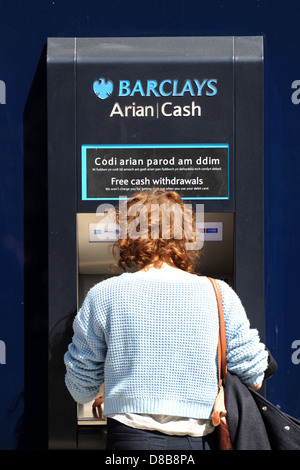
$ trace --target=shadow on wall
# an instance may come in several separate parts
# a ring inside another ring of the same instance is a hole
[[[48,449],[48,412],[58,417],[69,407],[76,409],[64,384],[64,377],[65,373],[63,357],[73,336],[72,324],[76,312],[67,313],[54,328],[52,332],[48,332],[48,213],[47,130],[47,64],[46,59],[47,51],[46,44],[43,49],[25,107],[23,124],[24,144],[24,293],[25,377],[24,397],[24,414],[17,427],[18,438],[17,449],[38,450]],[[55,399],[49,404],[48,397],[48,385],[55,389]]]
[[[19,433],[17,449],[47,449],[47,376],[48,312],[47,289],[47,145],[47,101],[46,68],[46,45],[42,52],[25,107],[23,119],[24,185],[24,295],[25,375],[24,400],[24,414],[22,420],[19,424]]]

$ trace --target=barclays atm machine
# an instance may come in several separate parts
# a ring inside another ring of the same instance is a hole
[[[83,406],[75,403],[65,388],[63,356],[72,336],[72,321],[87,292],[95,283],[120,272],[114,268],[111,247],[118,234],[113,228],[99,223],[104,220],[106,208],[116,206],[136,192],[156,187],[178,191],[189,205],[204,204],[204,223],[200,229],[204,237],[199,273],[226,280],[240,296],[253,326],[259,329],[262,339],[264,335],[263,181],[263,38],[255,37],[49,38],[47,48],[48,113],[49,326],[49,449],[105,449],[106,421],[93,418],[91,404]]]

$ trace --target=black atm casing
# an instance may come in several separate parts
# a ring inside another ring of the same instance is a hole
[[[263,37],[159,37],[153,38],[49,38],[47,59],[48,107],[49,294],[49,355],[49,448],[77,448],[76,406],[65,388],[63,357],[72,335],[71,324],[78,307],[76,214],[82,212],[95,212],[99,204],[105,201],[116,205],[117,200],[109,200],[104,188],[99,187],[99,199],[83,199],[84,173],[82,156],[84,146],[117,146],[121,148],[143,146],[162,148],[175,144],[179,147],[224,144],[228,145],[228,191],[225,198],[201,199],[201,193],[192,190],[188,203],[204,203],[205,212],[234,212],[234,286],[244,305],[251,322],[264,338],[263,179]],[[201,104],[202,116],[164,116],[160,113],[150,117],[111,115],[113,104],[118,103],[123,111],[125,106],[150,106],[161,111],[161,103],[172,103],[166,108],[170,113],[174,106],[189,106],[194,101],[196,106]],[[101,78],[114,83],[113,93],[106,99],[97,98],[92,84]],[[138,80],[142,86],[131,96],[116,96],[120,79],[129,82],[131,91]],[[202,80],[217,79],[217,93],[213,95],[213,88],[203,87],[203,94],[197,97],[194,79]],[[154,79],[159,84],[165,80],[164,95],[151,92],[146,96],[146,83]],[[173,96],[179,94],[188,79],[194,86],[180,96]]]

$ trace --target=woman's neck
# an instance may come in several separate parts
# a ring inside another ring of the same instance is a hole
[[[149,265],[138,271],[133,274],[141,274],[146,276],[148,275],[152,277],[173,279],[171,278],[180,279],[193,276],[193,274],[189,273],[178,268],[174,265],[171,265],[165,262],[161,262],[163,263],[159,265],[153,264]]]
[[[163,270],[164,271],[177,269],[176,270],[180,269],[174,265],[164,262],[163,262],[160,264],[153,263],[141,269],[141,271],[147,272],[150,271],[154,271],[154,272]]]

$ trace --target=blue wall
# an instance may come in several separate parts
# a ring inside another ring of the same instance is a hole
[[[297,90],[292,89],[292,83],[300,78],[298,1],[244,0],[221,1],[181,0],[152,1],[148,3],[134,1],[124,2],[113,0],[106,2],[91,0],[3,0],[0,4],[0,79],[6,84],[6,91],[0,81],[0,297],[1,301],[0,334],[0,449],[43,448],[47,442],[46,416],[47,358],[47,307],[46,288],[47,274],[46,253],[47,233],[46,194],[45,47],[48,36],[108,36],[263,35],[265,39],[265,251],[266,343],[278,362],[280,370],[267,384],[267,395],[270,400],[292,415],[300,417],[299,373],[300,369],[300,336],[297,294],[299,257],[298,240],[299,233],[300,151],[300,109]],[[255,236],[255,227],[251,227],[249,236]],[[291,100],[294,91],[295,104]]]

